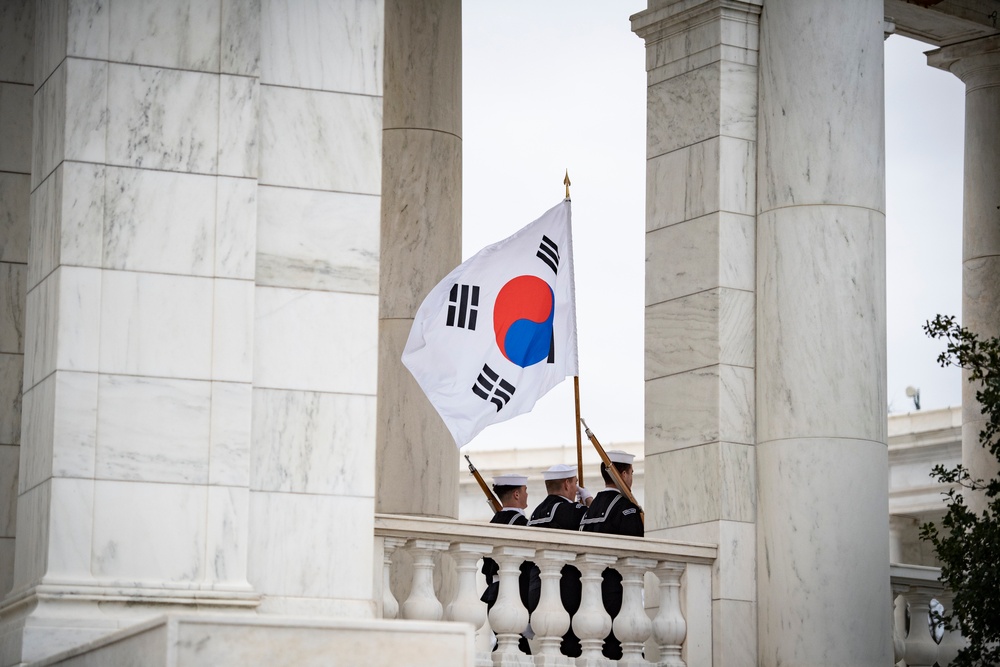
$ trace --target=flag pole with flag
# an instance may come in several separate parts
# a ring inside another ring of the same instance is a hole
[[[452,271],[427,295],[417,312],[401,358],[443,420],[460,449],[486,427],[530,411],[538,399],[568,376],[578,375],[578,360],[570,200],[566,199],[511,236],[486,247]]]

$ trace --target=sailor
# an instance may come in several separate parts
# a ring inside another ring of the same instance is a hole
[[[527,506],[528,495],[527,486],[527,476],[515,473],[493,476],[493,491],[502,506],[489,523],[518,526],[527,526],[528,520],[524,511]],[[538,603],[541,585],[539,571],[532,561],[524,561],[520,567],[519,585],[521,601],[530,613],[534,610]],[[491,610],[499,595],[499,566],[492,558],[483,558],[482,571],[486,578],[487,587],[481,598]],[[521,651],[530,655],[530,650],[526,639],[532,636],[529,625],[519,643]]]
[[[630,501],[615,484],[613,477],[602,464],[601,473],[606,485],[605,489],[599,492],[589,507],[581,523],[580,531],[644,537],[644,528],[639,507]],[[615,570],[607,567],[602,574],[602,596],[605,608],[613,620],[618,615],[622,605],[622,576]],[[626,487],[630,490],[633,482],[633,455],[619,450],[606,451],[609,459],[619,473]],[[612,631],[605,640],[603,651],[604,656],[613,660],[619,660],[622,656],[621,645]]]
[[[568,465],[557,464],[542,472],[548,496],[533,510],[528,526],[579,531],[580,523],[587,511],[587,507],[593,500],[592,495],[584,488],[579,486],[576,468]],[[576,567],[567,564],[561,569],[560,594],[563,605],[572,618],[579,608],[581,596],[580,572]],[[561,647],[563,655],[570,657],[579,657],[582,651],[579,641],[571,626],[563,636]]]

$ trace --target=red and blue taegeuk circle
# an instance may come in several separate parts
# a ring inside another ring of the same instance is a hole
[[[533,365],[548,358],[553,340],[554,294],[548,283],[539,277],[531,275],[521,275],[510,280],[500,290],[495,301],[493,312],[494,328],[498,347],[508,360],[523,368]]]

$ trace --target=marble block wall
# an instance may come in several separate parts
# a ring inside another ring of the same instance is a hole
[[[3,600],[3,666],[37,658],[141,619],[168,603],[183,608],[218,607],[280,613],[373,615],[371,584],[380,162],[382,4],[376,0],[349,5],[318,0],[170,0],[153,3],[68,0],[36,5],[30,87],[30,236],[26,256],[23,385],[13,591]]]
[[[757,111],[757,25],[761,2],[681,1],[656,3],[632,19],[632,30],[646,41],[647,91],[646,362],[646,434],[645,451],[647,536],[719,544],[712,591],[713,651],[715,664],[756,665],[755,516],[755,198]]]
[[[19,455],[20,451],[24,337],[24,317],[28,260],[30,175],[31,167],[32,46],[34,23],[34,2],[30,0],[3,3],[0,7],[0,598],[10,591],[13,581]]]

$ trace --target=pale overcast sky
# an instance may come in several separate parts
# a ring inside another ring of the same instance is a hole
[[[463,2],[463,173],[464,259],[532,221],[563,198],[562,177],[568,167],[572,186],[582,414],[606,447],[616,442],[637,441],[643,438],[643,343],[646,89],[643,41],[631,32],[628,16],[645,8],[645,0],[605,2],[589,0],[508,0],[502,3],[477,0]],[[923,410],[960,405],[960,376],[954,369],[940,370],[935,361],[941,345],[924,337],[920,325],[937,313],[961,314],[961,222],[964,85],[953,75],[928,67],[923,53],[933,47],[893,35],[886,44],[888,399],[893,414],[914,409],[904,390],[909,384],[920,388]],[[572,378],[568,379],[538,402],[533,412],[487,428],[463,451],[575,443]]]

